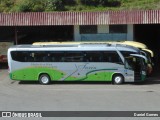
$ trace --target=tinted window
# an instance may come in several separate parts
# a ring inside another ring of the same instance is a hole
[[[115,63],[122,64],[122,60],[121,59],[116,51],[86,51],[88,52],[82,51],[78,51],[68,52],[64,51],[60,52],[42,51],[12,51],[11,54],[13,60],[21,62],[111,62]]]
[[[50,55],[51,60],[52,58],[52,62],[64,62],[64,60],[65,52],[51,52]]]
[[[30,54],[28,52],[22,51],[12,51],[11,54],[12,59],[16,61],[23,62],[25,62],[27,58],[27,56]]]
[[[103,58],[104,62],[110,62],[119,64],[123,64],[123,63],[120,57],[116,51],[108,51],[104,52]]]
[[[64,62],[83,62],[84,57],[82,52],[67,52],[65,53]]]
[[[85,61],[88,62],[101,62],[102,60],[102,56],[103,58],[102,54],[103,56],[102,52],[100,52],[92,51],[94,52],[90,51],[92,52],[85,52]]]
[[[125,51],[120,51],[124,57],[127,57],[131,55],[129,54],[137,54],[135,52]]]
[[[12,51],[11,54],[11,56],[14,61],[25,62],[41,62],[48,61],[46,59],[49,59],[50,58],[50,54],[48,54],[48,53],[43,51],[41,52],[42,51],[37,52],[31,51]],[[48,60],[49,61],[50,61],[52,60]]]

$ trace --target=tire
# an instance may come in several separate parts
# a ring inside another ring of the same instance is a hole
[[[39,78],[40,85],[41,84],[46,85],[50,83],[50,77],[46,74],[41,74]]]
[[[122,84],[124,81],[124,77],[122,75],[118,74],[116,75],[114,75],[113,78],[113,84]]]

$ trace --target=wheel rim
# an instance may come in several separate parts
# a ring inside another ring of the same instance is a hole
[[[115,78],[115,83],[121,83],[122,81],[122,77],[118,76],[116,77]]]
[[[43,84],[47,84],[49,82],[49,78],[45,76],[44,75],[41,79],[41,81]]]

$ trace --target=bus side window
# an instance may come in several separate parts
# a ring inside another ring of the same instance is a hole
[[[22,51],[12,51],[11,54],[11,56],[14,61],[25,62],[27,56],[26,52]]]
[[[63,62],[65,62],[65,58],[63,57],[61,57],[60,61]]]
[[[34,57],[33,55],[32,57],[33,53],[30,53],[27,58],[28,63],[29,62],[33,62],[34,61]]]
[[[105,54],[103,57],[103,62],[112,62],[112,57]]]
[[[74,52],[66,52],[64,59],[64,62],[83,62],[83,57],[84,57],[82,53],[83,52],[76,51],[72,51]]]
[[[101,52],[93,51],[89,52],[86,52],[86,62],[101,62],[102,60],[102,56]]]
[[[51,57],[49,52],[45,52],[43,51],[41,52],[35,52],[34,55],[34,61],[37,62],[51,62]]]
[[[25,62],[29,62],[29,59],[30,55],[28,54],[27,53],[24,59]]]
[[[106,62],[111,62],[111,55],[110,57],[108,51],[105,51],[103,54],[103,61]]]
[[[106,62],[112,62],[112,57],[111,56],[107,56],[106,58]]]
[[[110,62],[119,64],[123,64],[123,63],[120,57],[116,51],[105,51],[103,55],[105,63],[106,62]]]
[[[112,54],[112,59],[113,63],[122,64],[123,64],[123,63],[119,55],[118,56],[118,52],[117,54],[116,52]]]
[[[52,62],[56,62],[56,57],[54,53],[50,53],[49,58],[51,63]]]
[[[49,62],[50,61],[48,56],[44,56],[43,58],[43,62]]]
[[[51,57],[51,62],[55,62],[55,57]]]
[[[58,52],[52,52],[50,53],[50,57],[52,62],[63,62],[64,60],[63,59],[65,54],[63,53],[65,52],[61,52],[57,51]]]
[[[46,54],[46,52],[43,58],[43,62],[51,62],[52,60],[52,56],[51,58],[50,54]]]

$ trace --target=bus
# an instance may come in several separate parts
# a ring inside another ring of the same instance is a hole
[[[146,52],[148,52],[149,55],[152,59],[154,56],[154,54],[152,50],[148,49],[148,47],[144,44],[140,42],[132,41],[96,41],[98,42],[94,41],[85,41],[81,42],[83,41],[77,42],[78,41],[74,42],[35,42],[31,45],[47,45],[62,44],[74,44],[89,43],[108,43],[113,44],[111,43],[116,44],[121,44],[133,46],[138,48]]]
[[[84,43],[105,43],[116,44],[120,44],[132,46],[140,49],[141,50],[141,54],[143,54],[148,59],[147,66],[147,74],[148,76],[152,74],[153,70],[153,66],[154,66],[153,60],[154,54],[152,50],[148,49],[148,47],[144,44],[139,42],[133,41],[106,41],[108,42],[104,41],[96,41],[98,42],[94,41],[83,41],[78,42],[36,42],[32,44],[35,45],[53,45],[58,44],[56,45],[61,44],[67,45],[71,44],[74,45]]]
[[[8,55],[9,75],[12,80],[25,81],[38,81],[42,84],[48,84],[53,81],[107,81],[111,82],[115,84],[121,84],[124,82],[138,82],[145,81],[146,75],[146,57],[140,54],[140,50],[136,48],[129,46],[120,45],[106,44],[90,44],[84,43],[77,45],[66,45],[62,44],[56,45],[17,45],[13,46],[8,49]]]
[[[13,45],[13,42],[0,42],[0,63],[5,64],[3,63],[7,63],[7,51],[9,47]]]

